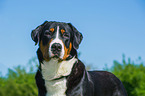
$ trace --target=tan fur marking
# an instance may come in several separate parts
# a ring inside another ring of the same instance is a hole
[[[40,49],[43,55],[44,60],[49,61],[49,52],[48,51],[50,42],[53,40],[51,39],[49,43],[45,46],[43,44],[42,39],[40,42]]]
[[[62,35],[65,31],[64,29],[61,29],[61,30]]]
[[[69,55],[72,48],[72,43],[70,43],[69,48],[66,48],[65,44],[64,47],[65,53],[63,59],[64,61]]]
[[[53,32],[54,32],[54,28],[51,28],[50,31]]]

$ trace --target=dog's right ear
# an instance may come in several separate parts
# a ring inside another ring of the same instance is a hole
[[[36,43],[34,44],[37,45],[37,43],[38,43],[40,39],[40,35],[42,32],[42,30],[44,27],[48,22],[49,21],[45,21],[43,24],[39,25],[36,29],[32,30],[31,35],[32,40]]]

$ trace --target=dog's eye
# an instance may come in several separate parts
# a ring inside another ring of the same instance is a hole
[[[65,38],[69,38],[69,34],[65,32],[63,34],[64,39]]]
[[[45,33],[45,35],[49,36],[53,35],[51,34],[53,33],[48,30],[46,30]]]

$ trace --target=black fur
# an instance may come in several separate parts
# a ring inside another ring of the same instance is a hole
[[[36,29],[32,30],[31,35],[32,40],[35,42],[35,46],[40,40],[40,36],[42,32],[42,30],[44,27],[48,22],[49,21],[45,21],[42,25],[38,26]]]
[[[46,96],[46,94],[47,90],[46,92],[45,82],[42,76],[41,71],[42,70],[38,70],[35,76],[36,83],[38,88],[38,96]]]

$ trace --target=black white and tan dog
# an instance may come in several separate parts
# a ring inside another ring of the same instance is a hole
[[[33,40],[36,44],[39,43],[39,47],[37,51],[38,58],[40,64],[37,72],[35,77],[37,86],[38,88],[38,92],[39,96],[127,96],[127,94],[123,85],[119,79],[114,75],[111,73],[104,71],[86,71],[85,66],[78,58],[77,55],[77,49],[78,49],[83,37],[81,33],[70,23],[59,22],[55,22],[55,21],[51,22],[45,21],[44,23],[32,31],[31,36]]]

